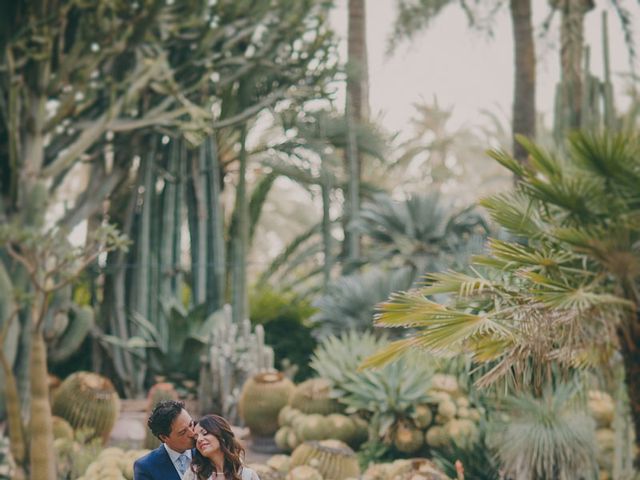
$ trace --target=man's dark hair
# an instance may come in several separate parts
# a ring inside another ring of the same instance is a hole
[[[160,439],[160,435],[169,436],[171,432],[171,426],[173,422],[180,414],[184,407],[184,402],[173,400],[165,400],[157,403],[148,419],[147,424],[153,435]]]

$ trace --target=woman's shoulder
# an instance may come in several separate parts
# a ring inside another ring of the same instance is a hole
[[[242,480],[259,480],[259,478],[256,472],[252,469],[248,467],[244,466],[243,466],[242,470],[241,475]]]

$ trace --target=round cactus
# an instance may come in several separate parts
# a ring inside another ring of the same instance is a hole
[[[91,431],[94,437],[101,437],[105,443],[119,415],[120,407],[120,400],[110,380],[95,373],[81,371],[73,374],[65,379],[55,393],[52,406],[52,413],[66,420],[76,431],[81,429]]]
[[[72,426],[64,419],[60,417],[56,416],[52,416],[53,433],[54,439],[63,439],[74,440],[74,431]]]
[[[413,459],[405,459],[397,460],[390,464],[387,471],[388,478],[396,480],[409,480],[418,478],[422,480],[449,480],[447,476],[439,470],[433,462],[424,458],[415,458]]]
[[[311,414],[315,413],[323,415],[340,412],[343,409],[336,399],[331,397],[332,386],[329,380],[322,378],[314,378],[305,381],[298,385],[289,397],[288,405],[306,414]]]
[[[418,428],[423,429],[427,428],[431,424],[433,420],[433,416],[430,405],[425,405],[421,404],[415,406],[412,416],[414,423]]]
[[[291,460],[289,455],[278,454],[271,457],[267,460],[266,464],[272,468],[284,474],[290,470],[290,464]]]
[[[407,423],[400,423],[397,427],[393,439],[393,443],[397,450],[404,453],[411,453],[415,452],[423,446],[424,442],[424,435],[422,431]]]
[[[264,464],[253,463],[248,465],[248,467],[255,471],[257,475],[260,480],[284,480],[284,474],[268,465]]]
[[[294,430],[297,436],[301,441],[316,440],[323,440],[328,438],[331,432],[330,426],[323,415],[317,414],[311,414],[309,415],[305,415],[304,418],[299,421],[295,424]]]
[[[166,382],[160,382],[162,383],[157,383],[150,388],[147,397],[147,419],[154,408],[160,401],[169,400],[177,400],[179,396],[173,384]],[[147,425],[144,443],[144,448],[149,449],[154,449],[159,446],[160,442],[152,433]]]
[[[288,436],[291,431],[291,427],[285,425],[279,428],[276,432],[274,436],[274,440],[278,448],[284,451],[289,451],[290,449],[288,442]]]
[[[316,469],[307,465],[301,465],[292,469],[286,476],[286,480],[323,480],[322,474]]]
[[[347,445],[343,442],[336,440],[324,440],[322,441],[312,441],[303,443],[294,450],[291,456],[291,467],[294,468],[300,465],[307,465],[317,469],[324,478],[336,480],[344,480],[350,478],[358,478],[360,473],[358,461],[354,451]]]
[[[278,416],[280,411],[287,403],[290,394],[295,388],[294,384],[280,372],[267,372],[257,374],[248,380],[243,386],[239,402],[239,412],[241,417],[250,430],[252,435],[259,436],[267,436],[272,435],[278,430]]]
[[[331,414],[326,417],[326,422],[328,433],[328,438],[340,440],[352,446],[355,439],[358,433],[357,431],[357,427],[353,419],[347,416],[340,414]]]
[[[425,435],[425,440],[427,444],[431,447],[438,448],[446,446],[449,442],[449,438],[443,426],[435,425],[428,429]]]

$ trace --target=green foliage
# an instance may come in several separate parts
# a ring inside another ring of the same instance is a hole
[[[371,240],[371,244],[365,256],[369,261],[377,263],[392,260],[401,265],[410,265],[414,270],[414,275],[449,267],[467,260],[470,253],[479,251],[489,228],[484,218],[471,207],[459,210],[445,203],[440,194],[436,193],[413,195],[402,201],[396,201],[386,194],[377,194],[369,201],[364,203],[358,219],[355,224],[362,235]]]
[[[338,387],[344,392],[344,396],[339,398],[347,407],[347,412],[361,412],[366,414],[370,422],[370,430],[374,436],[389,441],[392,430],[399,420],[410,417],[410,413],[414,405],[427,403],[429,399],[428,389],[429,385],[429,379],[434,373],[427,356],[417,354],[411,357],[403,357],[375,371],[367,370],[361,372],[345,374],[349,382]]]
[[[310,319],[316,325],[316,329],[321,336],[340,332],[346,329],[354,329],[360,331],[371,329],[375,305],[388,297],[391,292],[406,289],[410,286],[413,279],[412,269],[404,268],[389,272],[378,269],[373,269],[360,273],[341,277],[331,283],[327,292],[313,304],[318,308],[318,312]]]
[[[91,432],[80,429],[75,434],[75,439],[59,439],[54,442],[54,446],[57,461],[56,465],[57,471],[57,478],[60,480],[75,480],[82,475],[103,449],[102,441],[98,438],[94,438]]]
[[[581,478],[598,478],[596,456],[595,423],[575,399],[576,391],[572,386],[562,385],[552,391],[548,388],[540,398],[527,394],[505,398],[507,416],[501,421],[492,424],[494,431],[490,443],[496,450],[501,466],[510,477],[517,478],[529,478],[533,480]]]
[[[503,379],[511,385],[537,386],[549,380],[548,364],[556,362],[565,369],[608,365],[617,342],[615,325],[638,323],[635,314],[630,315],[627,307],[638,302],[635,288],[640,261],[634,246],[640,237],[635,219],[638,214],[639,157],[640,143],[637,136],[582,133],[570,137],[570,154],[559,157],[521,138],[530,155],[530,163],[523,167],[503,152],[490,152],[493,157],[521,178],[515,190],[483,201],[493,219],[508,230],[516,239],[490,241],[488,254],[473,259],[478,269],[469,275],[448,272],[430,275],[426,286],[413,292],[397,294],[381,307],[378,324],[388,326],[410,326],[415,328],[404,345],[395,345],[377,358],[381,361],[416,345],[434,351],[471,351],[475,362],[490,363],[492,367],[479,382],[484,385]],[[428,297],[446,293],[446,305],[432,302]],[[528,334],[533,328],[537,335]]]
[[[276,367],[280,370],[285,370],[290,364],[297,367],[294,378],[297,383],[311,376],[311,370],[309,366],[309,359],[316,345],[316,340],[311,336],[312,329],[308,322],[309,318],[315,310],[307,300],[299,298],[293,293],[283,293],[265,285],[253,290],[250,297],[250,317],[253,325],[262,324],[265,330],[265,342],[273,348],[275,356]]]
[[[479,440],[471,445],[463,447],[453,442],[445,449],[439,448],[432,448],[430,452],[434,459],[447,475],[451,478],[455,478],[457,473],[455,465],[456,461],[460,461],[464,469],[465,478],[477,480],[496,480],[500,478],[499,467],[493,451],[486,443],[486,431],[487,425],[485,421],[479,424],[480,433]]]
[[[328,379],[338,389],[350,381],[348,375],[356,373],[363,360],[388,343],[385,339],[380,337],[369,331],[359,332],[351,330],[338,336],[332,335],[323,338],[314,351],[311,359],[310,366],[319,377]]]

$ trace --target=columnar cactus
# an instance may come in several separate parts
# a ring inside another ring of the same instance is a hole
[[[201,359],[200,386],[199,396],[202,410],[216,411],[232,422],[238,422],[237,407],[242,386],[254,374],[273,370],[274,358],[273,350],[264,343],[264,330],[261,325],[257,325],[252,333],[250,320],[246,319],[238,325],[232,322],[230,307],[227,305],[217,313],[216,323],[209,336],[209,346],[207,354]]]

